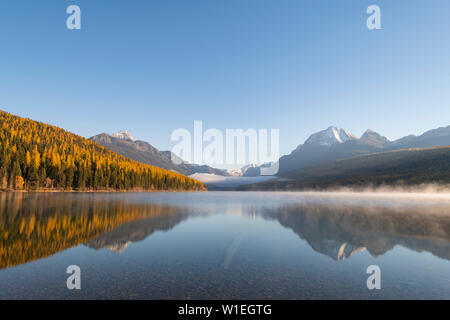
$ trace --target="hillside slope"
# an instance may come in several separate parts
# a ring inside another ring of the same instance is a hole
[[[321,189],[337,187],[373,186],[386,185],[415,185],[427,183],[450,184],[450,146],[422,149],[409,149],[377,153],[355,157],[348,159],[334,161],[291,172],[281,177],[291,179],[287,181],[272,181],[239,188],[249,190],[285,190],[308,189]]]
[[[205,190],[204,185],[200,182],[177,173],[134,161],[109,150],[98,144],[54,126],[19,117],[0,111],[0,189],[29,190],[45,189],[84,190]]]
[[[209,173],[224,176],[230,176],[226,171],[218,169],[205,165],[197,165],[184,162],[179,164],[174,163],[171,158],[174,155],[169,151],[161,151],[156,148],[147,142],[139,140],[133,140],[125,138],[121,138],[113,135],[103,133],[92,137],[89,139],[105,147],[131,159],[147,164],[174,171],[186,175],[191,175],[197,173]]]

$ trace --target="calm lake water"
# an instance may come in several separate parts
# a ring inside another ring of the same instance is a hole
[[[208,192],[198,193],[0,194],[0,299],[393,299],[450,299],[450,195],[378,194]],[[372,265],[380,266],[381,273],[381,290],[368,290],[366,269]],[[68,265],[78,265],[81,269],[81,290],[67,290]]]

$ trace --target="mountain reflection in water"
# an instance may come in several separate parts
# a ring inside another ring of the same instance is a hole
[[[74,197],[70,194],[41,194],[1,193],[0,198],[0,269],[14,266],[50,256],[63,250],[76,246],[133,221],[152,218],[154,219],[145,230],[145,235],[143,239],[153,232],[156,228],[172,228],[171,220],[178,222],[182,219],[182,210],[174,206],[146,203],[127,202],[122,199],[111,199],[99,197],[93,194],[85,194]],[[125,241],[134,240],[132,223],[126,230]],[[93,241],[91,246],[95,247],[97,242]]]
[[[396,246],[400,245],[418,252],[426,251],[445,259],[450,260],[450,219],[449,208],[445,206],[434,206],[425,208],[404,207],[384,208],[356,206],[342,206],[338,205],[332,206],[324,204],[298,204],[300,205],[284,206],[273,209],[265,209],[260,213],[264,218],[277,220],[281,225],[294,231],[300,238],[305,240],[315,251],[326,255],[336,260],[342,260],[354,254],[366,249],[375,257],[381,256]]]
[[[172,229],[178,224],[194,216],[208,217],[214,214],[237,214],[253,218],[262,218],[268,221],[276,221],[284,227],[290,229],[309,244],[315,251],[337,260],[345,259],[363,250],[367,250],[374,258],[382,255],[398,245],[420,252],[425,251],[444,259],[450,260],[450,215],[448,205],[415,206],[381,206],[303,201],[286,203],[282,201],[266,202],[254,199],[249,203],[240,198],[230,201],[215,202],[206,200],[187,204],[144,201],[132,196],[104,196],[96,194],[17,194],[1,193],[0,198],[0,269],[11,267],[50,256],[56,253],[81,244],[96,250],[105,248],[118,253],[122,252],[132,243],[142,241],[159,230],[166,231]]]

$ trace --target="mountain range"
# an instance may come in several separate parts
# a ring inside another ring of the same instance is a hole
[[[142,163],[148,164],[183,174],[188,176],[197,173],[207,173],[225,176],[229,176],[230,174],[224,170],[213,168],[209,166],[193,164],[181,161],[173,161],[176,156],[170,151],[161,151],[156,148],[147,142],[135,139],[128,131],[123,130],[111,135],[104,133],[91,137],[90,140],[103,146],[126,157]]]
[[[392,141],[380,134],[370,129],[366,130],[362,136],[360,137],[334,125],[326,129],[313,134],[308,139],[289,154],[281,157],[279,160],[279,168],[278,175],[284,177],[291,177],[293,172],[303,169],[338,160],[348,159],[356,156],[367,155],[375,153],[399,150],[413,148],[429,148],[450,145],[450,126],[431,130],[419,136],[411,135]],[[257,176],[261,175],[261,169],[268,166],[270,164],[256,165],[252,164],[244,167],[240,170],[236,170],[233,175],[252,176]]]
[[[279,175],[283,176],[291,172],[311,166],[314,166],[336,160],[349,158],[357,156],[381,152],[413,148],[427,148],[450,145],[450,126],[428,131],[419,136],[410,135],[394,141],[390,141],[385,137],[378,133],[369,129],[360,137],[347,132],[343,129],[335,127],[330,127],[327,129],[316,133],[310,136],[307,140],[288,155],[281,157],[279,163]]]
[[[425,184],[450,184],[450,126],[428,131],[419,136],[412,135],[393,141],[389,140],[375,131],[369,129],[360,137],[347,132],[341,128],[331,127],[310,136],[304,143],[300,145],[290,154],[280,158],[278,178],[260,183],[238,187],[239,190],[284,190],[325,189],[343,187],[358,187],[392,185],[399,186],[407,186]]]
[[[392,141],[372,130],[368,129],[360,137],[339,127],[331,126],[326,129],[313,134],[288,155],[282,156],[279,160],[278,178],[294,180],[292,182],[276,180],[258,184],[258,188],[295,189],[311,186],[320,187],[327,187],[342,184],[346,185],[370,183],[383,184],[401,180],[409,183],[432,182],[441,179],[447,179],[445,173],[440,175],[442,168],[447,168],[446,159],[450,149],[435,150],[430,148],[450,146],[450,126],[431,130],[426,132],[419,136],[411,135]],[[271,164],[265,164],[261,165],[249,164],[238,170],[223,170],[204,165],[197,165],[184,162],[177,164],[172,161],[174,155],[169,151],[161,151],[144,141],[137,140],[127,131],[121,131],[111,135],[104,133],[89,139],[131,159],[188,175],[196,175],[196,179],[202,179],[202,173],[212,186],[209,175],[227,177],[237,176],[250,177],[256,177],[261,175],[261,170]],[[427,169],[429,174],[423,174]],[[410,149],[415,149],[413,153]]]

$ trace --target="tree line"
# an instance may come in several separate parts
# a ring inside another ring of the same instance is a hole
[[[171,171],[140,163],[129,159],[105,148],[87,139],[51,125],[12,115],[0,110],[0,189],[5,190],[30,190],[51,189],[84,191],[107,190],[205,190],[205,186],[201,182]]]

